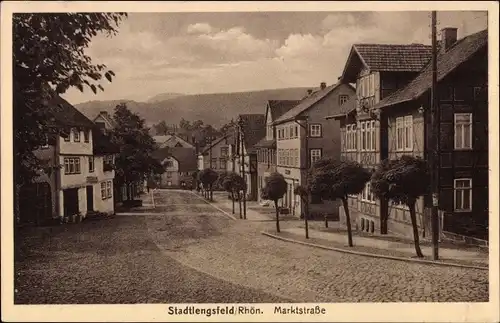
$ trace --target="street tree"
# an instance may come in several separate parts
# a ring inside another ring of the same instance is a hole
[[[277,232],[280,232],[279,217],[279,213],[278,200],[282,198],[286,194],[287,190],[287,184],[282,174],[276,172],[267,177],[266,179],[264,188],[262,189],[261,198],[268,200],[272,200],[274,202],[276,214],[276,228]]]
[[[149,129],[145,125],[145,120],[138,115],[132,112],[127,108],[126,104],[123,103],[116,106],[113,118],[116,124],[111,133],[112,140],[116,145],[120,147],[120,153],[116,156],[115,166],[116,180],[119,185],[125,185],[127,189],[127,200],[133,200],[131,186],[148,177],[158,175],[164,172],[164,168],[158,160],[152,157],[152,154],[156,148],[155,142],[149,133]]]
[[[402,203],[408,206],[410,214],[413,231],[415,250],[418,257],[423,257],[419,244],[419,238],[415,208],[418,198],[427,193],[430,181],[430,175],[427,163],[423,158],[406,155],[404,155],[399,158],[391,160],[383,160],[372,175],[371,180],[372,191],[377,198],[398,203]]]
[[[168,125],[167,125],[165,120],[163,120],[153,126],[155,130],[156,135],[167,135],[169,131],[169,129]]]
[[[44,163],[34,155],[34,151],[45,143],[46,135],[55,136],[59,134],[60,129],[51,126],[52,107],[50,103],[53,97],[62,94],[71,87],[75,87],[82,91],[88,87],[95,93],[103,88],[102,83],[104,79],[111,81],[115,74],[103,64],[93,64],[91,59],[84,51],[89,45],[93,37],[102,34],[110,36],[117,34],[120,21],[128,15],[124,13],[15,13],[12,18],[13,54],[13,143],[14,147],[15,215],[19,216],[18,200],[21,187],[32,182],[45,167]]]
[[[206,198],[212,201],[213,201],[213,186],[217,180],[218,179],[218,175],[215,171],[210,168],[207,168],[202,170],[199,174],[199,181],[202,183],[206,193]]]
[[[232,214],[236,213],[235,212],[235,198],[237,198],[239,203],[239,210],[240,218],[242,217],[241,196],[241,192],[244,191],[246,186],[243,177],[233,172],[230,172],[224,176],[223,185],[224,190],[230,193],[231,198],[232,202]]]
[[[313,166],[309,178],[309,185],[311,194],[323,200],[332,200],[341,199],[346,217],[346,222],[348,234],[348,246],[353,247],[351,221],[348,204],[348,195],[362,193],[366,183],[370,180],[371,172],[364,168],[357,162],[348,160],[342,161],[329,158],[318,160]]]

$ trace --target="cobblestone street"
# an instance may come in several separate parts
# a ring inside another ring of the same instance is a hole
[[[144,215],[120,215],[111,219],[54,228],[50,238],[34,233],[23,241],[23,250],[32,249],[16,259],[17,282],[16,303],[89,303],[200,302],[389,302],[408,301],[459,302],[488,300],[488,271],[417,264],[345,254],[298,245],[261,236],[260,231],[274,226],[274,221],[234,221],[190,191],[160,191],[155,192],[156,209],[139,211]],[[285,221],[281,227],[294,225]],[[53,284],[64,279],[66,284]]]

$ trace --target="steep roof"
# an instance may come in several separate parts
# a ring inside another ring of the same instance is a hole
[[[266,138],[262,138],[256,145],[255,143],[255,147],[260,148],[264,148],[275,149],[276,147],[276,140],[267,140]]]
[[[93,120],[93,122],[97,122],[96,121],[100,116],[106,122],[107,122],[110,128],[114,128],[118,125],[116,123],[110,114],[106,111],[101,111]]]
[[[162,144],[168,141],[172,136],[173,135],[157,135],[152,137],[155,141],[158,144]]]
[[[432,46],[420,44],[354,44],[352,47],[343,71],[341,79],[346,82],[352,83],[360,68],[364,67],[374,71],[399,72],[419,72],[430,60],[432,53]]]
[[[285,122],[292,120],[300,114],[304,112],[313,106],[321,100],[327,96],[340,86],[343,85],[342,83],[338,83],[331,85],[322,90],[315,92],[300,101],[300,103],[291,109],[273,122],[277,124]],[[348,83],[344,85],[348,86],[352,88]]]
[[[440,81],[459,66],[470,58],[481,49],[486,47],[488,42],[488,33],[486,29],[477,33],[468,36],[458,41],[450,48],[444,52],[439,52],[437,58],[437,80]],[[379,102],[374,108],[381,108],[416,99],[430,89],[432,81],[432,64],[428,64],[413,80],[404,87],[393,93]]]
[[[275,120],[294,107],[301,101],[299,100],[269,100],[268,103],[268,109],[269,109],[268,113],[270,113],[273,121]]]
[[[227,134],[223,136],[214,140],[211,144],[211,145],[205,147],[201,152],[201,154],[205,154],[205,153],[209,152],[209,150],[218,144],[225,139],[228,139],[232,137],[232,134]],[[231,144],[229,141],[228,144]]]
[[[256,143],[264,137],[266,133],[265,118],[265,114],[242,114],[238,117],[243,121],[242,127],[243,137],[244,144],[248,152],[250,152]]]
[[[341,105],[339,110],[338,113],[337,113],[333,115],[327,116],[324,118],[328,120],[331,119],[340,119],[346,116],[351,113],[355,112],[356,110],[356,100],[357,100],[356,96],[350,96],[348,100],[342,105]]]
[[[195,171],[197,168],[197,159],[195,151],[191,148],[177,147],[165,147],[157,150],[153,152],[152,157],[162,162],[166,157],[171,157],[177,160],[179,164],[179,171],[182,172]]]
[[[51,108],[52,116],[51,120],[54,126],[60,126],[79,127],[92,128],[96,125],[72,105],[60,96],[56,95],[51,98],[49,105]]]

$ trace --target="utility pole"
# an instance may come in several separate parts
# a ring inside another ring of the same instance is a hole
[[[241,171],[244,182],[243,203],[243,219],[246,219],[246,200],[247,184],[245,172],[245,163],[244,142],[243,125],[243,121],[240,117],[239,124],[240,139],[241,145]]]
[[[307,187],[308,183],[308,174],[310,166],[310,158],[308,144],[309,135],[308,122],[308,118],[309,117],[305,116],[300,119],[304,120],[304,124],[299,123],[295,120],[296,123],[305,130],[305,140],[304,144],[305,156],[305,180],[304,178],[305,183],[302,183],[302,187],[307,191],[306,201],[304,207],[305,235],[307,240],[309,237],[308,223],[309,211],[309,191]]]
[[[432,76],[431,99],[431,153],[431,177],[432,199],[432,209],[431,218],[432,234],[433,256],[434,261],[439,259],[438,245],[439,241],[439,229],[438,212],[439,198],[438,194],[439,188],[439,137],[439,119],[437,85],[437,50],[436,27],[437,22],[436,11],[432,11],[431,17],[432,33]]]

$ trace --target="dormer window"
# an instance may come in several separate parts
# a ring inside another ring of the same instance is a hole
[[[80,142],[80,133],[79,129],[74,129],[73,132],[74,142]]]
[[[90,131],[88,130],[84,130],[84,141],[85,143],[89,143]]]

